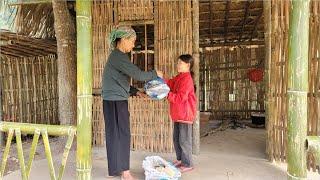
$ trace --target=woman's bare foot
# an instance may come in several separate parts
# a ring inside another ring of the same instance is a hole
[[[117,176],[107,176],[106,178],[111,180],[112,179],[117,179],[119,177]]]
[[[136,180],[131,174],[129,170],[125,171],[123,171],[121,178],[121,180]]]
[[[107,179],[119,179],[117,178],[121,175],[115,175],[113,176],[107,175]]]

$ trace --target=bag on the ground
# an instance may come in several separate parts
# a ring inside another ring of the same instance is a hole
[[[146,93],[151,99],[158,100],[162,99],[167,96],[170,90],[170,89],[166,83],[163,79],[158,77],[158,78],[151,80],[147,82],[146,83],[144,87]]]
[[[143,167],[145,171],[145,180],[178,180],[181,176],[181,172],[173,165],[162,158],[158,156],[147,156],[143,162]]]

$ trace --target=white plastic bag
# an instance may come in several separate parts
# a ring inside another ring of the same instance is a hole
[[[145,171],[145,180],[178,180],[181,176],[181,172],[175,167],[173,165],[162,158],[158,156],[147,156],[143,162],[143,167]]]
[[[158,77],[158,78],[149,81],[145,84],[144,88],[147,95],[150,96],[151,99],[158,100],[162,99],[167,96],[170,90],[170,89],[163,79],[162,79]]]

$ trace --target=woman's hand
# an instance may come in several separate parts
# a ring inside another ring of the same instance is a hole
[[[144,98],[148,98],[148,96],[144,93],[140,91],[139,91],[135,94],[138,96]]]
[[[161,78],[163,78],[163,72],[161,71],[156,70],[157,76]]]

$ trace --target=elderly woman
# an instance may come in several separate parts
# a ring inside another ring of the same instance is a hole
[[[136,33],[131,27],[125,26],[121,26],[112,30],[109,37],[109,41],[110,45],[113,49],[104,68],[102,85],[103,108],[105,123],[106,142],[109,176],[117,176],[121,175],[121,179],[126,180],[134,180],[129,170],[130,162],[130,129],[128,105],[128,96],[139,93],[136,89],[130,86],[130,77],[139,81],[147,81],[156,78],[157,76],[162,77],[164,73],[155,70],[147,72],[142,71],[130,61],[128,54],[134,47],[136,39]]]

